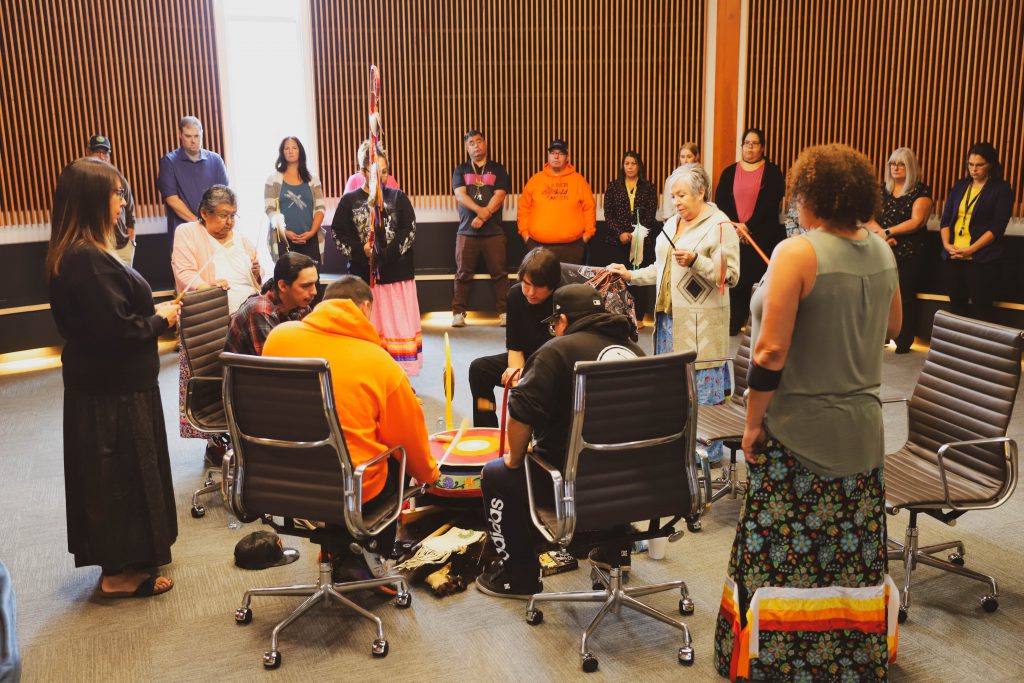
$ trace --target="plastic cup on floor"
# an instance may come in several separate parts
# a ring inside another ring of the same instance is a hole
[[[665,537],[648,539],[648,554],[651,559],[656,560],[664,559],[668,543],[668,539]]]

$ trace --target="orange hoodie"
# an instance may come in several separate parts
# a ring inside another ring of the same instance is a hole
[[[596,226],[596,211],[594,197],[589,183],[569,163],[561,174],[556,175],[550,169],[549,165],[545,163],[543,170],[533,175],[523,189],[518,202],[518,231],[524,240],[531,238],[537,242],[548,244],[561,244],[573,242],[581,238],[588,240],[594,235]]]
[[[330,365],[335,403],[353,465],[357,466],[397,445],[404,446],[407,456],[407,473],[421,482],[434,482],[440,472],[430,451],[424,416],[405,373],[382,346],[378,334],[354,302],[347,299],[330,299],[322,302],[302,320],[283,323],[272,329],[263,349],[263,356],[326,358]],[[387,464],[382,461],[368,470],[364,478],[363,495],[365,502],[380,493],[386,480]]]

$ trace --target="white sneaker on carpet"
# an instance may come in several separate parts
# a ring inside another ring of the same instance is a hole
[[[451,326],[457,328],[466,327],[466,317],[464,313],[454,313],[453,316]]]

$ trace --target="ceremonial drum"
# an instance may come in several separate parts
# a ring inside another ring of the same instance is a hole
[[[449,498],[481,498],[480,482],[484,465],[500,456],[500,430],[496,428],[472,428],[465,430],[440,468],[440,476],[435,486],[428,489],[430,495]],[[433,456],[439,463],[459,430],[447,430],[430,436],[430,445]],[[508,452],[507,442],[505,452]]]

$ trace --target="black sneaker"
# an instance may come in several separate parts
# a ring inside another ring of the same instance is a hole
[[[498,561],[491,569],[478,576],[476,580],[477,589],[486,594],[496,597],[519,599],[525,600],[543,591],[543,585],[538,576],[540,569],[535,569],[523,571],[513,571]]]
[[[204,455],[204,463],[207,468],[221,469],[223,457],[226,452],[226,446],[213,444],[208,443]]]
[[[622,548],[617,551],[607,547],[598,547],[591,550],[587,556],[593,565],[606,571],[610,571],[612,567],[612,553],[619,552],[618,562],[621,573],[625,574],[631,571],[631,556],[629,548]]]

